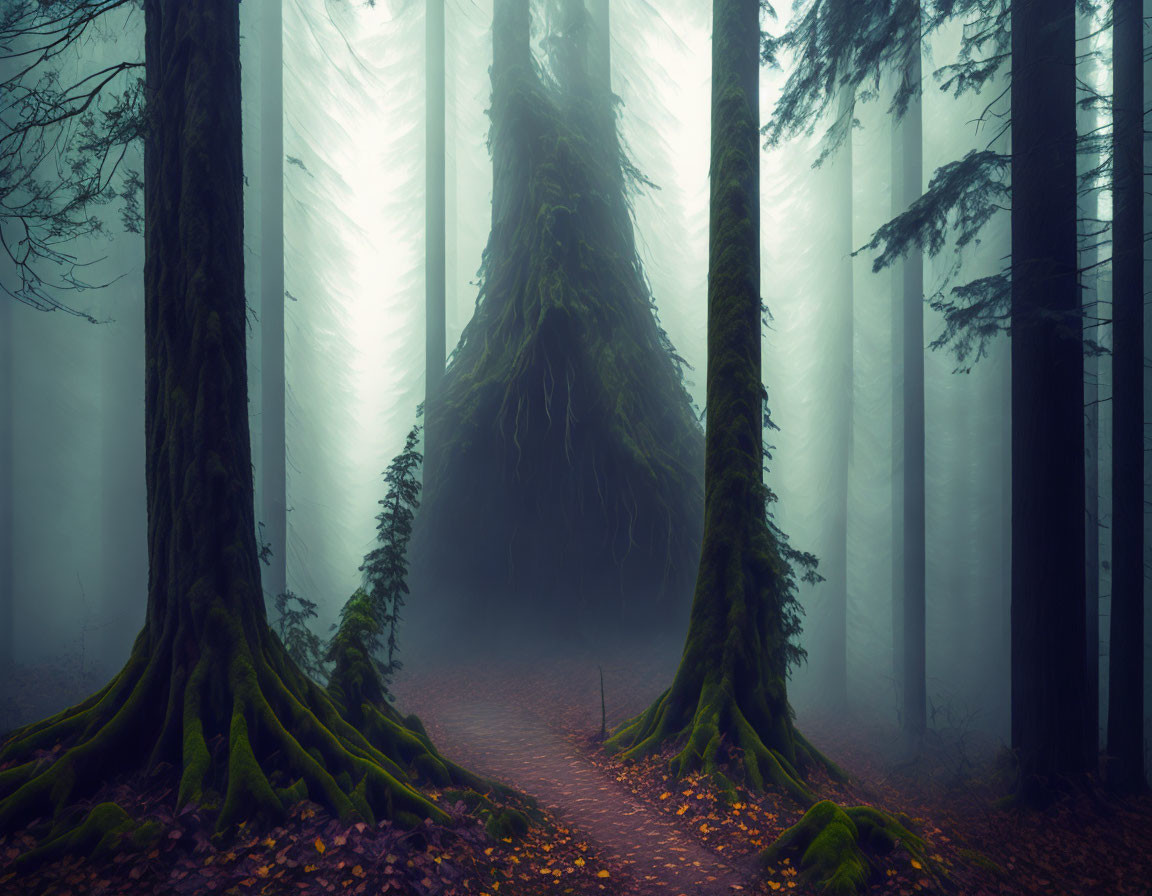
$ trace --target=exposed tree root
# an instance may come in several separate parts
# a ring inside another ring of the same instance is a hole
[[[732,690],[721,685],[709,685],[704,688],[691,716],[674,711],[671,689],[667,691],[644,713],[614,733],[605,744],[609,750],[623,753],[624,759],[639,759],[656,752],[667,742],[683,744],[669,764],[678,779],[698,770],[708,774],[725,793],[735,799],[737,782],[758,791],[773,785],[805,806],[816,799],[801,773],[805,770],[821,766],[836,779],[843,779],[843,773],[793,729],[789,720],[761,734],[741,708]],[[791,756],[786,754],[788,737],[792,742]]]
[[[862,892],[877,869],[872,856],[888,854],[897,847],[904,849],[923,867],[926,862],[923,843],[894,818],[871,807],[842,808],[831,801],[821,801],[813,806],[796,825],[784,831],[777,840],[761,853],[761,862],[772,863],[789,854],[797,854],[803,879],[828,896],[854,896]]]
[[[57,824],[44,843],[20,855],[12,864],[17,869],[30,868],[65,855],[83,855],[94,861],[99,861],[112,854],[127,839],[135,849],[146,849],[161,835],[160,825],[154,821],[140,823],[131,818],[117,803],[105,802],[97,805],[87,812],[79,824],[63,821]]]
[[[325,692],[294,668],[275,639],[266,636],[261,649],[252,650],[242,628],[221,606],[208,615],[214,631],[202,640],[206,648],[188,674],[170,651],[146,660],[140,644],[121,674],[102,692],[53,718],[12,733],[0,751],[0,762],[10,766],[0,773],[0,827],[11,827],[35,818],[54,817],[97,784],[113,776],[169,763],[179,770],[179,805],[193,803],[219,809],[217,828],[221,832],[244,820],[280,822],[290,804],[305,797],[321,804],[345,821],[387,818],[409,826],[425,819],[447,821],[447,814],[415,788],[416,780],[486,789],[492,786],[441,757],[416,719],[404,721],[389,707],[362,706],[363,732],[352,726]],[[58,744],[65,749],[48,754],[43,751]]]

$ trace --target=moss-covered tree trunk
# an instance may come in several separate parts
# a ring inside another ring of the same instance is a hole
[[[595,27],[583,0],[565,0],[552,6],[546,58],[538,64],[530,51],[531,6],[527,0],[499,0],[494,4],[491,147],[494,170],[492,228],[483,263],[477,308],[448,364],[441,396],[427,420],[440,433],[439,446],[424,467],[430,484],[413,537],[412,620],[434,630],[437,642],[516,643],[544,632],[598,640],[627,626],[646,633],[667,624],[687,604],[699,541],[703,436],[680,374],[681,363],[657,321],[650,288],[637,253],[628,190],[641,181],[620,147],[613,104],[603,69],[589,70]]]
[[[1077,267],[1076,84],[1075,0],[1015,0],[1011,14],[1012,87],[1012,288],[1011,311],[1012,390],[1012,742],[1020,767],[1021,795],[1030,802],[1060,782],[1083,774],[1089,767],[1086,744],[1085,583],[1085,483],[1082,325]]]
[[[762,480],[762,425],[759,164],[759,106],[760,12],[758,0],[715,0],[713,7],[711,188],[704,536],[684,655],[671,688],[645,713],[615,733],[608,744],[633,758],[652,752],[668,741],[684,743],[672,766],[677,775],[704,768],[728,785],[720,765],[728,758],[744,781],[758,789],[771,782],[804,799],[810,796],[797,771],[811,756],[793,725],[786,689],[787,666],[793,654],[789,639],[797,627],[789,575],[766,521]]]
[[[386,756],[346,721],[326,694],[299,672],[267,625],[256,550],[246,381],[238,6],[234,0],[146,0],[148,128],[145,161],[146,416],[149,579],[146,624],[125,667],[105,689],[74,708],[12,734],[0,751],[0,828],[54,814],[114,776],[170,766],[178,770],[179,802],[217,806],[221,830],[239,821],[279,818],[291,801],[307,796],[344,818],[444,818],[408,781],[417,753]],[[36,752],[60,743],[66,749],[44,763]]]

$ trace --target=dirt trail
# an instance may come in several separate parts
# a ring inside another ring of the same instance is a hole
[[[630,872],[645,896],[712,896],[748,888],[753,870],[747,859],[730,862],[687,838],[669,821],[634,798],[623,786],[586,760],[573,743],[529,709],[506,703],[447,699],[441,696],[433,705],[423,705],[424,719],[441,750],[475,771],[513,785],[532,796],[574,830],[599,844],[600,851]]]

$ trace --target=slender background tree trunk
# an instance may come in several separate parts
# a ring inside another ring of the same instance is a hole
[[[836,189],[839,197],[835,214],[835,262],[841,269],[837,284],[836,300],[841,318],[829,347],[835,367],[833,383],[833,419],[830,431],[833,464],[829,474],[832,480],[830,509],[831,543],[827,558],[822,558],[826,582],[820,587],[829,608],[824,664],[824,697],[832,707],[843,706],[847,701],[848,532],[849,472],[851,462],[854,373],[854,324],[852,267],[853,177],[852,131],[851,126],[834,162],[838,178]],[[842,88],[839,99],[838,115],[852,119],[855,99],[851,89]]]
[[[438,393],[446,362],[446,147],[445,0],[426,0],[426,219],[425,259],[426,277],[426,373],[425,422],[429,420],[429,410]],[[435,449],[435,437],[425,426],[425,454]]]
[[[1012,208],[1013,277],[1012,296],[1012,496],[1013,518],[1012,595],[1012,743],[1020,764],[1022,797],[1031,801],[1064,778],[1076,777],[1089,767],[1085,747],[1087,680],[1085,664],[1085,477],[1083,399],[1084,362],[1080,320],[1077,243],[1075,0],[1017,0],[1012,7]]]
[[[1143,225],[1144,153],[1143,24],[1141,0],[1116,0],[1113,36],[1114,82],[1113,343],[1112,570],[1107,777],[1116,786],[1129,790],[1145,786],[1143,727],[1144,693],[1144,392],[1144,229]]]
[[[272,546],[271,562],[264,571],[265,597],[273,598],[287,590],[287,531],[284,306],[285,293],[283,212],[284,208],[283,67],[282,0],[265,0],[265,20],[261,64],[261,151],[262,161],[261,256],[261,385],[262,407],[261,424],[263,521],[265,525],[264,540]]]
[[[902,719],[905,733],[916,741],[924,734],[926,722],[925,613],[926,570],[925,559],[925,428],[923,254],[914,250],[898,265],[900,357],[902,372],[900,393],[893,398],[900,403],[903,457],[899,512],[902,541],[899,600],[901,611],[899,621],[903,704]],[[916,89],[904,116],[893,128],[893,214],[903,213],[921,194],[923,187],[922,100],[919,86],[922,78],[921,43],[918,24],[910,44],[903,78]]]
[[[592,29],[589,45],[589,69],[594,87],[607,91],[611,91],[611,72],[612,68],[611,47],[611,23],[610,0],[588,0],[588,8]]]
[[[15,316],[12,312],[12,299],[4,294],[0,298],[0,671],[11,667],[14,657],[14,581],[12,564],[14,480],[13,469],[13,446],[15,427],[13,412],[13,352],[12,323]]]
[[[114,319],[93,336],[103,341],[102,374],[101,492],[100,579],[98,611],[92,621],[96,631],[90,641],[101,659],[116,668],[127,660],[142,619],[147,586],[146,515],[145,482],[140,474],[145,462],[140,426],[143,416],[143,316],[139,292],[134,290],[114,313]]]

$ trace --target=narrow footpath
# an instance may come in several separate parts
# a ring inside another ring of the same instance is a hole
[[[503,781],[530,795],[572,829],[598,844],[600,851],[630,873],[643,889],[637,896],[714,896],[746,890],[755,870],[747,859],[731,862],[685,837],[673,824],[635,799],[625,787],[586,760],[569,740],[530,710],[509,703],[446,698],[442,695],[431,705],[422,706],[423,718],[441,751],[476,772]]]

